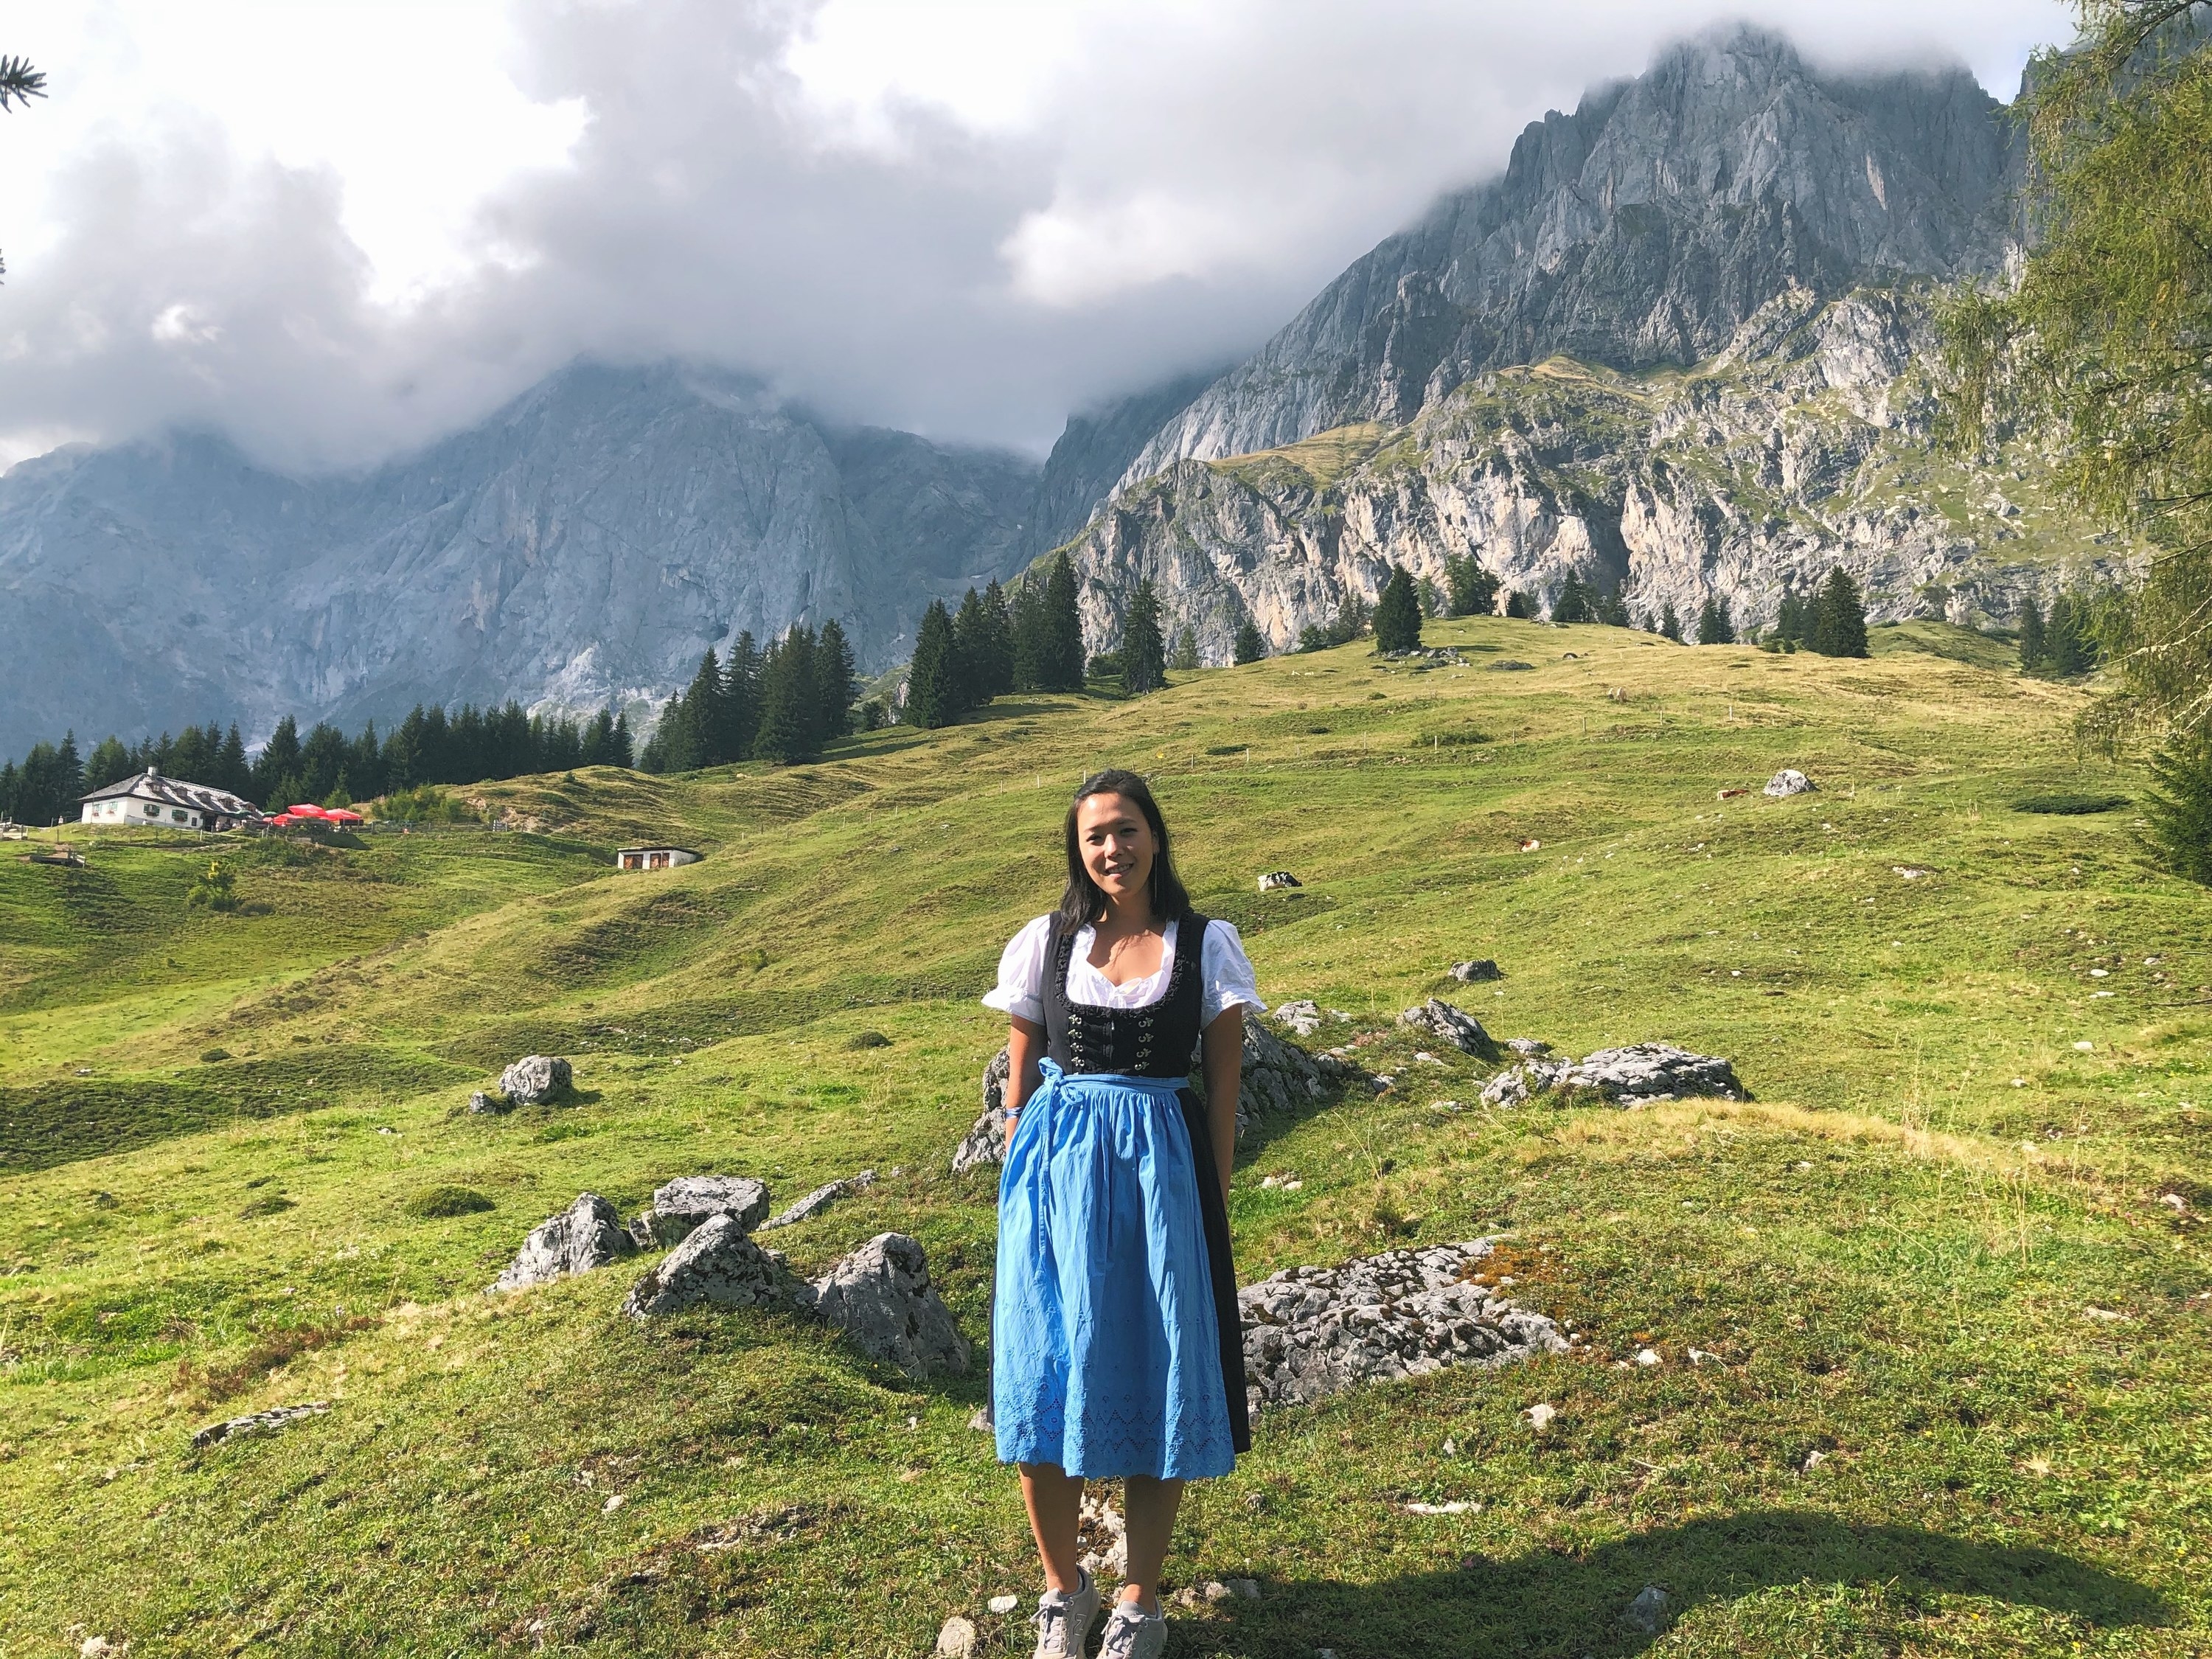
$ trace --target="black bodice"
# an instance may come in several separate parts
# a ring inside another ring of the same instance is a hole
[[[1203,997],[1201,953],[1208,921],[1188,911],[1177,921],[1176,945],[1168,987],[1161,1000],[1139,1009],[1116,1009],[1072,1002],[1066,988],[1075,936],[1057,916],[1049,936],[1043,997],[1048,1054],[1066,1074],[1112,1074],[1182,1079],[1190,1074],[1201,1030]]]

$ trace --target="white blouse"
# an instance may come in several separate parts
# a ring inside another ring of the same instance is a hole
[[[1066,989],[1072,1001],[1092,1006],[1132,1009],[1151,1006],[1165,997],[1175,957],[1178,923],[1171,920],[1164,931],[1160,966],[1153,974],[1115,986],[1089,959],[1096,930],[1086,924],[1073,938]],[[985,1006],[1042,1025],[1045,1018],[1042,997],[1052,916],[1036,917],[1016,933],[1002,952],[997,986],[981,999]],[[1202,993],[1201,1029],[1210,1025],[1225,1010],[1239,1006],[1265,1012],[1266,1006],[1258,994],[1255,974],[1236,928],[1227,921],[1209,921],[1200,957]]]

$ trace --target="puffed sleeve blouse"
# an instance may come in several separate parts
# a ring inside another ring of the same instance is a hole
[[[1176,946],[1178,922],[1170,921],[1164,931],[1161,964],[1152,975],[1117,986],[1088,960],[1096,931],[1087,925],[1076,933],[1070,956],[1066,989],[1071,1001],[1088,1006],[1130,1010],[1151,1006],[1165,997]],[[1202,988],[1201,1027],[1208,1026],[1232,1006],[1265,1012],[1266,1006],[1258,994],[1255,973],[1235,927],[1215,919],[1208,921],[1200,957]],[[1040,1024],[1044,1022],[1043,989],[1051,915],[1036,917],[1016,933],[1003,951],[996,987],[981,999],[985,1006]]]

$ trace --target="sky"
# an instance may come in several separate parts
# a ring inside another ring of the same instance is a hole
[[[2072,10],[2058,0],[0,0],[0,46],[47,73],[50,96],[0,118],[0,466],[68,441],[116,441],[182,425],[225,431],[259,461],[301,471],[364,465],[469,423],[574,357],[698,359],[751,372],[830,416],[1042,453],[1071,410],[1252,349],[1347,264],[1444,192],[1499,172],[1519,130],[1697,30],[1740,18],[1778,28],[1820,66],[1844,69],[1960,63],[2007,99],[2032,48],[2067,36]]]

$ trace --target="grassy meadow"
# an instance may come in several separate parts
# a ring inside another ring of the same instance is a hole
[[[533,832],[366,836],[337,848],[228,848],[242,909],[215,915],[184,902],[207,848],[100,838],[82,870],[0,860],[0,1654],[279,1654],[925,1655],[949,1613],[975,1619],[986,1653],[1027,1653],[1035,1574],[1013,1483],[971,1428],[981,1376],[914,1383],[793,1316],[698,1313],[641,1328],[618,1312],[637,1263],[507,1297],[482,1294],[529,1228],[588,1188],[633,1211],[673,1175],[759,1174],[780,1202],[866,1167],[877,1184],[775,1239],[809,1273],[886,1228],[915,1234],[966,1333],[984,1335],[994,1243],[994,1181],[948,1171],[1001,1028],[978,1004],[1006,936],[1057,896],[1058,819],[1080,773],[1110,762],[1153,777],[1200,908],[1239,924],[1271,1000],[1314,997],[1392,1088],[1258,1123],[1241,1151],[1232,1208],[1241,1273],[1500,1232],[1515,1295],[1586,1334],[1584,1352],[1503,1372],[1449,1371],[1267,1415],[1235,1475],[1191,1491],[1169,1582],[1252,1576],[1263,1597],[1178,1611],[1170,1652],[1231,1656],[2186,1655],[2212,1650],[2212,1258],[2200,1217],[2212,1204],[2212,895],[2158,872],[2127,806],[2079,816],[2016,811],[2036,795],[2139,795],[2140,774],[2076,753],[2077,690],[2018,677],[1988,640],[1929,623],[1881,630],[1871,661],[1677,647],[1626,631],[1477,619],[1429,627],[1467,665],[1383,664],[1361,646],[1188,676],[1146,699],[1006,698],[969,725],[856,738],[817,766],[653,778],[595,769],[476,790]],[[1633,1109],[1481,1107],[1485,1069],[1396,1036],[1395,1013],[1429,994],[1569,1052],[1654,1038],[1731,1057],[1755,1098]],[[466,1096],[532,1050],[574,1060],[573,1103],[471,1117]],[[227,1416],[319,1400],[331,1409],[283,1432],[194,1450],[192,1432]],[[708,853],[681,871],[617,876],[611,848],[650,836]],[[454,1185],[490,1207],[427,1217],[410,1200]],[[1656,1632],[1620,1618],[1646,1584],[1669,1598]],[[1788,764],[1820,790],[1770,801],[1758,786]],[[1494,956],[1501,983],[1457,986],[1447,966]],[[1263,897],[1253,878],[1281,867],[1307,885]]]

